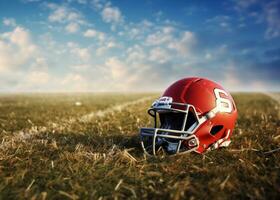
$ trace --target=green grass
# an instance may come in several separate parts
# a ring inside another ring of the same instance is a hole
[[[0,199],[99,199],[127,198],[134,199],[222,199],[280,199],[280,151],[272,153],[264,153],[280,147],[280,108],[278,103],[266,95],[254,93],[237,93],[233,95],[239,111],[238,123],[234,132],[231,145],[226,149],[212,151],[202,155],[193,153],[179,156],[163,156],[155,158],[149,158],[144,156],[139,144],[138,131],[140,127],[150,125],[150,119],[146,111],[157,94],[76,94],[4,95],[0,96]],[[119,107],[115,105],[137,100],[143,97],[151,97],[150,99]],[[88,114],[99,110],[105,110],[104,114]],[[74,106],[77,101],[82,102],[82,106]]]

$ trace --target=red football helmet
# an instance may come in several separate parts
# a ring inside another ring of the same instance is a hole
[[[212,81],[203,78],[195,77],[181,79],[174,83],[169,87],[167,89],[159,99],[154,102],[148,112],[154,119],[154,128],[140,128],[141,145],[146,153],[155,155],[158,150],[162,149],[169,154],[184,153],[194,151],[199,153],[203,153],[207,150],[216,149],[220,147],[225,147],[229,145],[230,140],[237,117],[237,108],[231,95],[218,84]]]

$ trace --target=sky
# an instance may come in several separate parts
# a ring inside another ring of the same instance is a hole
[[[204,77],[219,83],[228,90],[235,91],[280,91],[280,0],[225,0],[221,1],[195,0],[118,0],[68,0],[54,1],[32,0],[0,0],[0,92],[80,92],[95,91],[99,92],[126,91],[138,92],[143,91],[161,91],[173,82],[181,78],[195,76]]]

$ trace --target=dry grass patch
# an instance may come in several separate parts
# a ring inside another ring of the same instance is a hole
[[[152,98],[114,110],[103,115],[92,117],[86,120],[76,120],[78,117],[92,112],[92,110],[83,111],[65,110],[63,98],[59,97],[50,97],[49,102],[54,101],[58,98],[55,112],[49,112],[41,116],[31,102],[23,108],[28,110],[28,106],[35,110],[33,117],[31,111],[26,113],[17,105],[9,104],[9,110],[5,106],[0,108],[8,115],[12,112],[22,114],[13,116],[13,120],[20,119],[19,127],[14,127],[9,124],[1,124],[0,147],[0,198],[22,199],[26,198],[43,199],[108,199],[116,198],[145,199],[203,199],[207,198],[220,199],[250,198],[255,199],[279,199],[280,187],[280,160],[279,151],[270,151],[279,148],[280,139],[279,104],[266,95],[254,93],[233,94],[239,110],[239,116],[232,143],[229,148],[213,151],[203,155],[193,154],[174,156],[146,157],[139,146],[138,129],[142,126],[147,126],[151,123],[145,109],[152,103]],[[97,110],[105,110],[111,105],[111,101],[105,98],[116,99],[121,98],[120,103],[138,100],[141,95],[126,98],[113,96],[104,97],[102,106]],[[3,113],[0,118],[1,122],[9,123]],[[80,96],[79,101],[86,102],[87,96]],[[94,107],[94,98],[90,97],[89,104]],[[48,109],[47,103],[37,107]],[[29,97],[19,96],[19,102]],[[40,117],[47,118],[46,122],[42,123]],[[32,119],[32,123],[31,127],[27,119]],[[56,114],[61,115],[60,119],[56,118]],[[0,100],[7,101],[8,96]],[[36,105],[40,103],[35,99]],[[148,96],[157,97],[149,94]]]

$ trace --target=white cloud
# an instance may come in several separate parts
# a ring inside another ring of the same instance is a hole
[[[90,89],[89,86],[89,82],[85,77],[78,73],[75,73],[71,72],[63,77],[59,83],[58,81],[58,86],[57,90],[68,91],[77,91],[81,92],[83,91],[87,91]]]
[[[87,37],[96,37],[97,35],[97,31],[93,29],[88,29],[85,33],[84,31],[84,36]]]
[[[154,48],[150,51],[150,53],[149,59],[152,61],[159,63],[161,63],[161,64],[166,62],[170,59],[170,55],[165,49],[158,47]]]
[[[74,65],[70,67],[76,71],[85,71],[90,69],[90,65],[88,64],[77,64],[79,65]]]
[[[255,18],[257,24],[266,22],[267,27],[264,34],[265,39],[270,39],[275,38],[280,36],[280,2],[277,0],[268,1],[250,0],[236,0],[235,3],[235,9],[241,13],[241,14],[245,14],[247,16]],[[255,9],[257,8],[258,10]],[[250,10],[255,10],[253,11]]]
[[[65,30],[69,33],[73,33],[77,32],[80,28],[81,25],[85,25],[88,24],[84,19],[83,15],[79,12],[65,5],[59,5],[52,3],[48,3],[47,6],[51,11],[51,12],[48,17],[48,21],[52,23],[56,23],[67,24],[65,27]]]
[[[235,63],[231,61],[232,62],[227,63],[226,66],[225,72],[222,77],[223,81],[222,80],[223,86],[225,89],[230,88],[231,90],[235,90],[238,91],[242,87],[242,83],[239,79],[238,71],[236,69]]]
[[[160,45],[166,43],[167,43],[173,40],[172,29],[169,27],[164,27],[162,28],[156,32],[148,35],[146,39],[146,45]]]
[[[118,46],[115,42],[111,41],[110,40],[107,44],[107,47],[110,48],[114,48]]]
[[[78,3],[82,4],[86,4],[87,2],[87,0],[77,0]]]
[[[190,31],[183,31],[173,28],[175,27],[169,26],[164,26],[154,33],[148,35],[146,39],[145,44],[149,46],[157,46],[163,48],[167,48],[174,51],[180,55],[181,56],[185,57],[191,55],[192,51],[192,49],[196,43],[196,38],[194,33]]]
[[[123,25],[123,29],[119,30],[118,35],[124,37],[125,37],[128,39],[137,40],[141,40],[142,43],[144,39],[145,41],[146,36],[152,32],[156,32],[157,31],[153,29],[158,26],[147,20],[143,20],[135,24],[134,22],[126,23]]]
[[[209,60],[213,58],[211,57],[213,57],[211,53],[207,52],[205,55],[205,59]]]
[[[37,54],[37,48],[36,46],[31,40],[30,34],[28,30],[24,28],[17,26],[13,31],[4,33],[0,35],[0,70],[7,70],[23,66],[25,64],[30,60],[35,58]]]
[[[80,4],[87,4],[87,0],[68,0],[68,2],[76,2]]]
[[[15,44],[23,48],[23,47],[27,47],[27,45],[31,43],[30,34],[28,30],[22,27],[18,26],[11,32],[9,32],[2,34],[2,38],[9,40],[10,42]]]
[[[265,37],[268,39],[274,38],[280,36],[280,5],[279,1],[274,1],[265,6],[264,10],[268,27],[265,33]]]
[[[98,38],[100,41],[104,41],[106,36],[105,33],[101,32],[98,32]]]
[[[67,20],[71,21],[75,21],[76,19],[77,23],[79,23],[77,22],[83,23],[82,19],[81,21],[82,15],[76,12],[72,11],[70,12],[69,12],[67,16]]]
[[[101,13],[102,17],[103,20],[107,23],[119,23],[121,22],[123,18],[121,12],[118,7],[112,7],[108,6],[104,8]]]
[[[106,77],[107,78],[101,82],[103,82],[107,80],[110,80],[106,82],[107,83],[100,86],[105,90],[117,90],[126,91],[130,90],[135,89],[135,85],[142,77],[141,72],[142,68],[135,68],[135,65],[130,65],[130,63],[126,63],[125,61],[121,61],[119,58],[115,57],[109,57],[105,62],[104,67],[103,65],[104,71],[104,77]],[[141,88],[138,83],[138,87],[137,89]]]
[[[47,84],[50,78],[50,75],[45,71],[31,71],[31,72],[27,74],[26,81],[26,82],[30,84],[30,86],[34,85],[35,84]]]
[[[90,59],[90,55],[89,50],[88,48],[78,48],[73,51],[84,61],[88,61]]]
[[[72,23],[68,24],[65,28],[65,30],[69,33],[76,33],[79,29],[80,28],[79,24],[75,23]]]
[[[71,48],[78,47],[78,44],[74,42],[68,42],[67,45],[70,49]]]
[[[105,62],[105,66],[109,68],[113,79],[120,79],[124,78],[127,73],[127,68],[125,64],[123,63],[118,59],[114,57],[111,58],[110,58]]]
[[[30,67],[31,68],[34,70],[38,70],[38,69],[42,70],[46,70],[48,69],[48,65],[46,59],[43,57],[39,55],[37,56],[39,57],[34,58],[34,60]]]
[[[23,2],[28,3],[38,2],[42,0],[22,0]]]
[[[67,84],[73,81],[75,82],[79,82],[83,81],[83,77],[79,74],[69,73],[71,74],[66,75],[64,79],[62,80],[62,84]]]
[[[123,21],[124,23],[124,18],[119,8],[115,6],[112,6],[112,4],[110,1],[106,0],[92,0],[91,3],[92,7],[101,15],[102,19],[105,23],[110,23],[111,27],[110,27],[112,31],[116,31],[116,29],[118,26],[118,25],[122,24]]]
[[[93,38],[97,38],[100,42],[101,40],[101,42],[105,40],[105,33],[92,29],[89,29],[85,31],[83,35],[85,36],[83,37]]]
[[[132,28],[129,33],[129,34],[131,38],[135,38],[139,35],[141,31],[137,28]]]
[[[236,9],[239,11],[247,8],[257,3],[259,1],[257,0],[235,0],[236,5],[235,8]]]
[[[116,43],[116,42],[112,40],[110,40],[106,41],[106,42],[102,44],[102,46],[97,49],[96,52],[98,56],[104,55],[108,50],[115,48],[119,48],[120,46],[120,45]]]
[[[230,16],[224,15],[218,15],[216,16],[215,16],[206,20],[206,24],[209,28],[210,30],[221,31],[221,30],[229,32],[232,31],[232,18]]]
[[[56,4],[48,4],[49,12],[47,25],[72,33],[83,31],[78,35],[86,38],[75,38],[77,43],[69,42],[66,47],[64,42],[55,37],[57,32],[51,32],[39,36],[35,45],[27,29],[20,27],[10,18],[3,19],[3,24],[9,26],[18,26],[12,31],[0,35],[0,74],[1,78],[0,89],[3,81],[2,77],[8,74],[7,69],[18,74],[13,78],[11,72],[8,82],[18,82],[18,89],[44,89],[60,91],[76,91],[99,90],[105,91],[124,90],[146,90],[160,89],[183,74],[190,75],[205,75],[211,78],[219,77],[212,73],[226,74],[224,82],[230,87],[235,84],[237,88],[243,84],[242,80],[236,79],[237,75],[226,76],[235,72],[229,70],[227,74],[222,70],[215,70],[223,68],[229,53],[226,45],[201,47],[200,52],[196,53],[198,40],[194,32],[184,29],[181,25],[168,20],[161,20],[152,22],[145,20],[138,22],[126,22],[119,8],[115,7],[107,0],[95,1],[96,7],[104,22],[109,23],[109,26],[119,26],[118,33],[104,33],[92,27],[97,27],[87,24],[81,12],[69,6],[86,2],[82,0],[68,0],[60,5]],[[269,6],[267,10],[267,20],[270,28],[267,34],[269,38],[278,37],[277,27],[275,6]],[[215,22],[219,27],[228,28],[235,19],[223,16],[209,23]],[[48,62],[52,65],[52,71],[48,71]],[[84,42],[91,43],[87,46],[83,46]],[[219,62],[221,66],[214,66]],[[92,53],[96,56],[91,59]]]
[[[70,49],[71,54],[79,58],[80,59],[82,60],[80,61],[87,62],[90,58],[90,53],[89,48],[83,48],[79,47],[79,45],[75,43],[71,42],[68,42],[67,45]]]
[[[51,14],[50,14],[48,18],[50,22],[62,22],[67,19],[68,13],[67,9],[65,8],[67,7],[60,6],[62,7],[57,6],[54,4],[49,4],[49,8],[51,8],[53,10]]]
[[[49,84],[50,77],[48,73],[48,64],[38,45],[33,42],[30,31],[23,27],[17,26],[11,31],[0,34],[0,72],[1,82],[7,86],[1,88],[2,90],[9,91],[36,91],[40,88],[46,88]]]
[[[102,3],[105,3],[101,1],[103,0],[92,0],[91,2],[94,8],[98,10],[102,9],[104,6],[104,4]]]
[[[192,48],[196,42],[196,38],[194,34],[195,33],[193,33],[189,31],[185,31],[184,33],[183,31],[181,38],[177,39],[179,40],[174,40],[168,44],[168,48],[173,49],[175,49],[181,56],[185,57],[191,55],[192,51]]]
[[[128,48],[126,53],[127,55],[127,60],[126,58],[127,62],[134,64],[132,63],[138,63],[146,59],[147,57],[145,50],[140,46],[139,45],[135,45],[133,46],[129,48]]]
[[[15,27],[16,26],[16,22],[14,18],[4,18],[3,20],[3,24],[6,26],[10,26]]]

